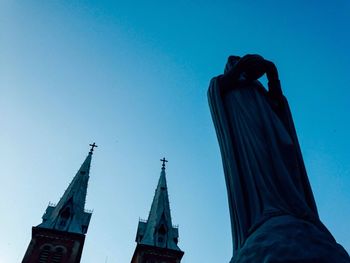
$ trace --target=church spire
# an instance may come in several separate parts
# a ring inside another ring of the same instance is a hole
[[[165,163],[168,162],[164,157],[161,161],[162,161],[162,166],[160,176],[153,200],[148,218],[146,222],[139,221],[139,223],[136,240],[138,244],[153,246],[161,248],[166,248],[174,250],[181,251],[177,245],[178,241],[178,228],[173,226],[171,217],[168,193],[167,187],[165,167]]]
[[[57,205],[49,204],[43,217],[42,223],[37,226],[32,228],[32,237],[25,254],[22,263],[45,262],[80,263],[83,248],[87,231],[92,213],[84,210],[85,204],[90,168],[93,151],[97,145],[93,143],[89,152],[83,163],[77,173],[59,201]]]
[[[43,216],[43,222],[37,227],[52,229],[74,233],[85,234],[87,230],[91,217],[91,213],[85,211],[85,203],[86,199],[89,176],[91,162],[93,151],[97,145],[94,143],[90,144],[91,148],[86,158],[78,171],[59,201],[57,205],[49,205],[46,210],[45,214]]]

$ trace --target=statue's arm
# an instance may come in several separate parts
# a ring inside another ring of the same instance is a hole
[[[268,79],[269,95],[271,99],[274,103],[276,107],[275,109],[282,122],[283,122],[292,139],[294,143],[298,161],[298,166],[302,175],[302,183],[304,190],[305,197],[308,205],[314,212],[316,217],[318,218],[318,213],[314,198],[311,190],[302,156],[300,147],[294,124],[292,116],[289,105],[287,99],[283,95],[280,82],[278,76],[278,72],[276,66],[271,61],[266,61],[266,74]]]
[[[274,63],[270,61],[266,60],[265,59],[266,74],[268,81],[268,86],[269,90],[268,91],[269,95],[274,102],[278,104],[283,100],[283,95],[280,82],[278,75],[278,71]]]

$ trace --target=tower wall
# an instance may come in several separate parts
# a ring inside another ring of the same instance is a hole
[[[184,252],[178,250],[174,250],[166,248],[159,248],[159,247],[140,244],[138,244],[135,250],[134,254],[132,258],[131,263],[180,263]]]
[[[85,239],[85,235],[81,234],[72,233],[37,227],[32,227],[32,238],[24,257],[21,263],[79,263],[81,258],[84,243]]]

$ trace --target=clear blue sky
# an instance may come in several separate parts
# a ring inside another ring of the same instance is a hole
[[[185,252],[183,263],[202,263],[228,262],[232,254],[228,207],[220,154],[207,103],[206,93],[209,80],[222,72],[228,54],[258,53],[275,62],[279,69],[283,88],[291,106],[305,161],[322,220],[345,248],[350,252],[350,198],[349,125],[350,17],[350,4],[349,0],[323,1],[255,1],[251,0],[223,1],[27,1],[3,0],[0,4],[0,111],[1,128],[0,175],[1,184],[0,195],[0,261],[6,263],[20,262],[30,241],[31,227],[39,223],[49,201],[57,202],[88,152],[88,144],[94,141],[99,145],[93,159],[86,207],[94,210],[83,253],[82,263],[106,262],[111,263],[130,262],[135,245],[134,240],[139,217],[147,218],[160,170],[160,158],[164,156],[169,159],[167,175],[173,222],[180,225],[180,246]]]

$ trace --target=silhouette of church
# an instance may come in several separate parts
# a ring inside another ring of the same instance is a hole
[[[42,218],[42,223],[35,227],[32,227],[32,237],[23,259],[21,263],[79,263],[81,259],[85,239],[92,213],[93,212],[85,210],[85,205],[91,161],[94,149],[97,145],[93,143],[87,157],[70,184],[57,204],[49,204]],[[136,237],[136,247],[130,263],[180,263],[182,257],[184,253],[178,246],[178,228],[172,225],[166,179],[165,166],[166,161],[163,157],[160,176],[147,221],[139,221]]]

